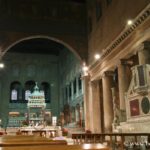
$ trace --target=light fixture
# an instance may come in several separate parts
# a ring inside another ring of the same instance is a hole
[[[83,66],[82,70],[83,68],[83,71],[88,71],[88,67],[87,66]]]
[[[99,54],[95,54],[95,56],[94,56],[96,60],[100,59],[100,55]]]
[[[0,68],[4,68],[4,63],[1,62],[0,64]]]
[[[133,21],[132,20],[128,20],[127,23],[128,25],[132,25],[133,23]]]

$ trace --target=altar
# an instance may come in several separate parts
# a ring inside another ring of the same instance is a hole
[[[57,126],[57,117],[53,116],[52,118],[50,111],[47,111],[46,107],[44,91],[41,91],[37,85],[37,82],[34,88],[34,89],[34,90],[30,95],[28,99],[27,108],[27,112],[25,113],[26,115],[22,118],[20,120],[19,112],[15,112],[9,114],[13,117],[9,117],[9,122],[12,124],[13,121],[15,124],[16,125],[11,127],[19,128],[18,129],[18,134],[31,135],[36,135],[41,136],[52,137],[61,136],[61,127],[59,126]],[[49,124],[49,122],[52,122],[52,124]],[[9,126],[7,129],[10,128]]]
[[[40,91],[36,83],[34,90],[29,97],[27,105],[28,112],[27,117],[28,122],[28,126],[20,128],[20,132],[23,134],[32,135],[44,136],[49,137],[56,137],[59,133],[60,135],[61,128],[55,124],[54,126],[48,126],[46,120],[46,116],[47,114],[51,115],[51,114],[51,113],[46,112],[46,105],[45,100],[44,91]],[[51,116],[50,117],[49,119],[51,119]]]
[[[53,138],[57,136],[61,136],[61,127],[57,126],[53,127],[55,126],[45,126],[47,127],[39,126],[36,127],[30,126],[26,127],[21,127],[20,129],[20,133],[23,135],[33,135],[45,137],[49,138]]]

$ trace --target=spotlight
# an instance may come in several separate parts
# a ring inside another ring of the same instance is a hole
[[[96,60],[100,59],[100,55],[99,54],[95,54],[95,56],[94,56]]]
[[[128,20],[127,23],[128,25],[132,25],[133,23],[133,21],[132,20]]]

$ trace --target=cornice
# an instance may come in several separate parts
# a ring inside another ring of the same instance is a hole
[[[89,70],[91,77],[92,80],[93,76],[97,74],[98,71],[99,73],[99,69],[101,65],[101,64],[112,52],[113,51],[117,48],[122,44],[133,34],[135,30],[137,30],[140,26],[141,25],[149,19],[150,13],[150,3],[134,20],[133,24],[127,27],[119,34],[115,40],[110,43],[103,52],[100,60],[95,62],[95,63],[90,66],[89,65]]]

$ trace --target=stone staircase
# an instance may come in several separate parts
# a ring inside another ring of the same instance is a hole
[[[69,124],[64,126],[64,129],[65,127],[68,131],[68,135],[70,138],[72,134],[75,133],[85,133],[85,131],[83,127],[76,126],[78,125],[75,123],[71,123]]]

